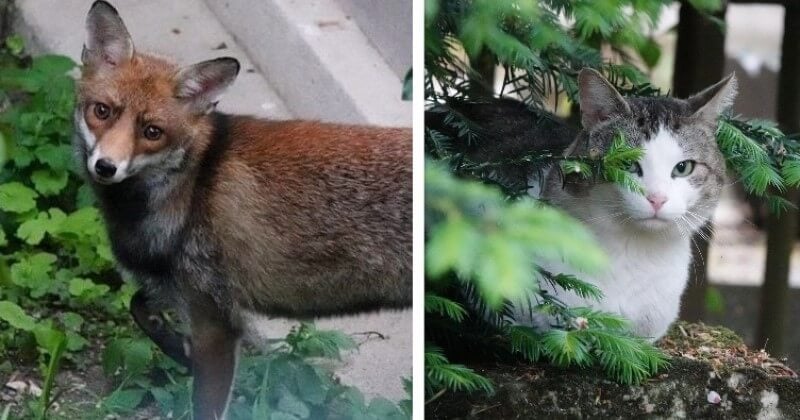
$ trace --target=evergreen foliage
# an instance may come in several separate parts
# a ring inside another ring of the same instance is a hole
[[[501,161],[472,161],[461,146],[486,141],[490,133],[448,104],[455,102],[480,103],[492,96],[511,96],[525,103],[533,113],[551,106],[563,110],[563,99],[577,105],[577,73],[586,66],[600,70],[623,95],[654,96],[662,94],[633,63],[653,67],[661,56],[658,46],[647,34],[671,0],[541,0],[537,1],[451,0],[425,0],[425,97],[429,111],[442,114],[447,134],[438,127],[425,126],[426,167],[426,390],[434,396],[446,390],[490,390],[489,384],[466,367],[448,362],[451,354],[460,357],[458,350],[504,359],[512,355],[532,361],[544,360],[559,366],[597,367],[614,379],[624,383],[638,383],[668,365],[660,351],[641,338],[631,335],[627,321],[616,315],[583,308],[569,308],[553,296],[541,292],[538,285],[545,281],[590,298],[602,299],[602,291],[576,277],[542,271],[535,262],[555,258],[587,273],[604,266],[604,256],[581,224],[542,203],[535,202],[497,177],[494,168],[522,163],[557,162],[564,174],[616,182],[636,192],[642,189],[628,174],[629,165],[640,158],[642,151],[628,146],[620,135],[605,156],[562,159],[557,151],[538,150]],[[747,191],[766,198],[774,211],[791,206],[773,193],[787,187],[800,185],[800,144],[769,123],[728,116],[721,118],[717,138],[735,182],[741,182]],[[510,302],[526,304],[528,309],[550,315],[554,328],[545,332],[514,324]],[[497,88],[476,69],[488,61],[502,69],[502,84]],[[696,0],[687,2],[706,15],[720,7],[719,0]]]

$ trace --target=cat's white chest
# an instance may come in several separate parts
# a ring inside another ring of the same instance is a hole
[[[686,286],[691,258],[689,240],[678,235],[670,237],[664,236],[647,237],[622,235],[593,229],[599,243],[603,245],[610,261],[610,267],[602,273],[591,275],[573,270],[564,264],[556,263],[542,264],[543,268],[553,273],[572,274],[598,287],[604,294],[602,301],[586,300],[574,294],[542,283],[542,288],[570,306],[586,306],[622,315],[631,321],[634,332],[638,335],[655,339],[664,335],[669,325],[677,319],[682,294]],[[525,313],[517,313],[524,319]],[[530,320],[535,323],[542,321]]]

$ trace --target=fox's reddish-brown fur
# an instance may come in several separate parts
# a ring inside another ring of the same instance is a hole
[[[396,280],[410,277],[411,244],[408,240],[411,226],[410,196],[411,172],[411,133],[405,129],[381,129],[310,122],[269,122],[245,118],[232,118],[229,135],[236,140],[230,147],[230,157],[220,164],[218,180],[208,195],[211,211],[219,216],[215,226],[231,261],[270,261],[255,279],[262,282],[236,283],[237,295],[246,300],[240,303],[269,313],[314,315],[370,309],[370,296],[384,295],[380,307],[393,302],[401,307],[411,294],[411,283]],[[311,269],[320,277],[313,286],[301,280]],[[375,276],[361,276],[354,264],[374,269]],[[288,276],[299,281],[274,283],[268,279]],[[344,287],[350,296],[331,298]],[[269,245],[265,247],[245,246],[254,240]],[[240,270],[247,270],[247,264],[236,264]],[[401,252],[383,252],[398,248]]]
[[[407,306],[411,305],[411,133],[409,129],[381,128],[302,121],[272,121],[212,112],[215,96],[230,84],[238,71],[238,62],[228,58],[207,61],[182,69],[163,59],[134,52],[129,36],[114,8],[100,0],[91,8],[87,22],[90,37],[86,47],[76,109],[76,150],[105,217],[118,265],[136,278],[143,287],[131,303],[135,320],[169,355],[190,366],[194,375],[195,419],[223,416],[233,376],[238,342],[249,313],[307,318]],[[191,325],[191,353],[184,355],[182,339],[152,319],[149,306],[154,299],[184,312]]]

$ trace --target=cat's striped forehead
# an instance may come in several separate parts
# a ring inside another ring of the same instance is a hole
[[[691,116],[692,112],[687,102],[679,99],[664,97],[658,98],[630,98],[626,101],[630,107],[631,113],[624,118],[627,131],[636,131],[635,140],[645,141],[655,138],[661,129],[666,129],[677,133]]]

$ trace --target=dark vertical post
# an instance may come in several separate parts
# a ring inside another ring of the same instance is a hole
[[[724,53],[724,33],[712,22],[700,14],[687,2],[683,1],[680,9],[676,55],[673,77],[673,92],[675,96],[684,98],[720,80],[723,76],[725,58]],[[693,260],[690,270],[689,284],[683,298],[680,318],[694,322],[700,320],[705,316],[705,295],[708,287],[705,262],[707,258],[709,243],[699,235],[694,235],[692,248]],[[715,15],[724,20],[725,9]],[[706,233],[710,236],[709,226],[705,226]]]
[[[764,345],[769,352],[779,354],[785,350],[784,345],[788,305],[789,289],[788,278],[791,252],[798,226],[798,209],[791,209],[778,216],[770,214],[767,223],[767,250],[766,267],[761,295],[760,312],[757,333],[758,340],[757,345]],[[800,133],[800,2],[786,2],[785,8],[784,31],[782,45],[781,68],[778,83],[777,118],[781,129],[788,133]],[[798,203],[798,190],[789,189],[781,195],[794,203]]]
[[[5,41],[3,40],[12,34],[12,29],[13,9],[14,5],[12,0],[0,0],[0,42]]]

